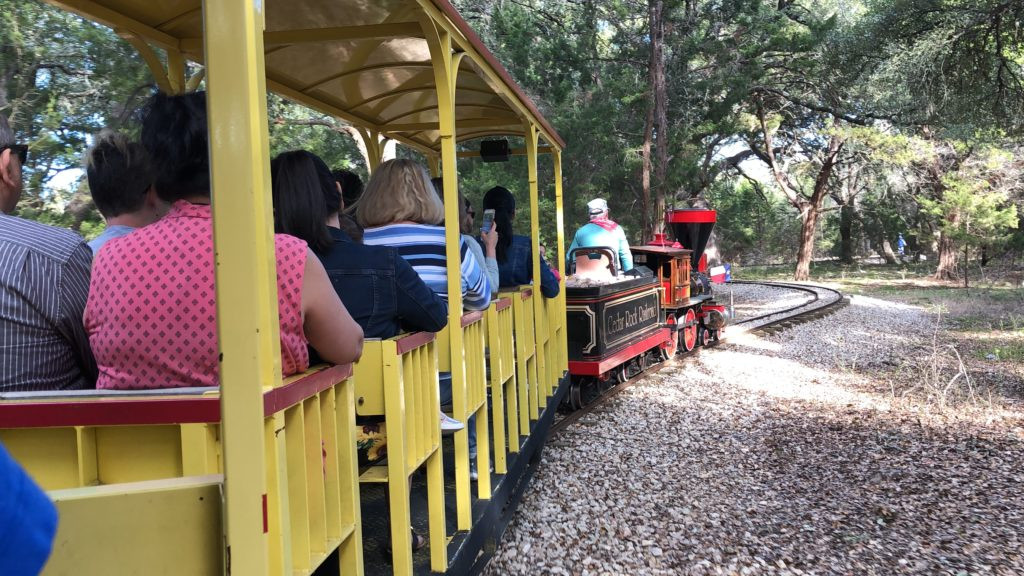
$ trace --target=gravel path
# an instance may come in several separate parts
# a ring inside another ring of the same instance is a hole
[[[918,309],[859,296],[838,313],[767,338],[748,335],[666,367],[551,440],[530,489],[488,568],[488,574],[660,575],[681,574],[880,574],[1024,574],[1024,429],[1020,412],[994,409],[952,412],[916,405],[889,392],[888,379],[915,376],[906,369],[908,357],[921,355],[931,341],[935,319]]]

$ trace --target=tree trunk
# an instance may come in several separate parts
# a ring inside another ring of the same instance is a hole
[[[969,246],[965,244],[964,249],[964,275],[964,285],[965,289],[969,292]]]
[[[664,49],[664,39],[663,0],[648,0],[651,45],[650,76],[655,134],[656,139],[655,148],[654,209],[652,214],[651,233],[663,232],[666,201],[666,180],[669,146],[669,133],[667,117],[667,90],[665,76]]]
[[[646,117],[641,155],[642,156],[641,175],[641,243],[646,245],[652,237],[652,227],[649,223],[651,190],[651,145],[654,115],[653,107],[649,105]]]
[[[801,235],[797,259],[796,270],[793,278],[798,281],[804,281],[809,280],[809,269],[813,254],[815,236],[817,219],[819,214],[818,208],[808,204],[804,211],[804,217],[801,229]]]
[[[840,210],[840,221],[839,225],[840,239],[840,261],[845,264],[854,264],[854,258],[853,234],[854,208],[848,204],[844,204]]]
[[[897,257],[890,243],[887,239],[882,239],[878,245],[877,251],[887,264],[893,265],[897,263]]]
[[[948,280],[957,280],[959,276],[957,270],[957,254],[955,246],[952,240],[947,235],[940,233],[938,244],[938,265],[935,274],[935,279]]]

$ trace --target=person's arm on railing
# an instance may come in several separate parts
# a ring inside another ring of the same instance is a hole
[[[402,326],[416,331],[437,332],[443,329],[447,325],[448,319],[448,309],[447,302],[429,288],[406,260],[395,252],[395,259],[397,310]]]
[[[346,364],[358,360],[361,355],[363,340],[363,330],[354,320],[340,300],[319,260],[311,251],[307,249],[302,295],[302,302],[304,318],[304,329],[307,339],[323,360],[336,364]]]

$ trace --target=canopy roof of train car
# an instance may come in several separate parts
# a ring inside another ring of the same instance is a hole
[[[450,33],[454,50],[464,52],[456,79],[456,134],[458,140],[498,135],[525,136],[525,122],[533,122],[545,142],[563,149],[564,142],[447,0],[267,0],[264,41],[267,88],[291,99],[359,126],[380,132],[425,152],[439,150],[438,108],[433,67],[421,22],[433,22]],[[200,63],[203,59],[201,0],[47,0],[70,11],[142,39],[155,46],[178,51],[186,58]]]

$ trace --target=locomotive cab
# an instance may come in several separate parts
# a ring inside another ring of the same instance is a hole
[[[646,245],[631,248],[636,262],[653,269],[661,284],[662,291],[663,323],[672,330],[676,347],[687,352],[708,341],[717,340],[726,323],[727,314],[724,306],[717,305],[713,300],[711,282],[707,275],[707,261],[705,250],[717,219],[715,210],[697,209],[678,209],[669,211],[665,218],[676,241],[667,240],[664,234],[656,234],[654,241]]]

